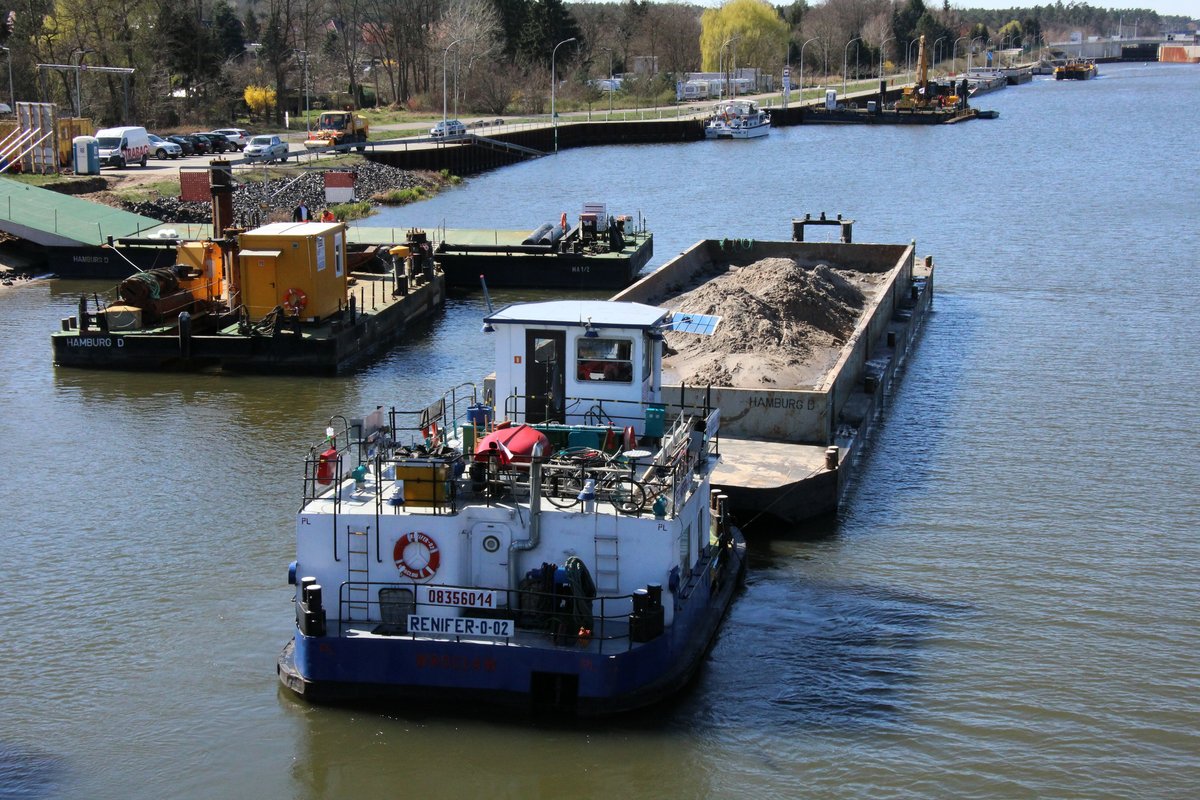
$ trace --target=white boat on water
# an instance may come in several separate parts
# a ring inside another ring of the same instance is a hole
[[[709,139],[745,139],[766,136],[770,131],[770,115],[759,107],[757,103],[749,100],[730,100],[718,104],[705,127],[705,136]]]

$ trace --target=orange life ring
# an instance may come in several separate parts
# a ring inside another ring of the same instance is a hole
[[[284,293],[283,300],[283,304],[286,310],[291,314],[298,315],[307,306],[307,296],[305,292],[298,288],[290,288]]]
[[[434,539],[423,532],[409,532],[401,536],[395,545],[393,554],[395,563],[402,575],[415,580],[423,580],[433,576],[440,565],[440,551]]]

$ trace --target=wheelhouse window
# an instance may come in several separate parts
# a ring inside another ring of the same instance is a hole
[[[581,381],[600,381],[626,383],[631,383],[633,379],[633,340],[627,339],[580,337],[577,341],[577,379]]]

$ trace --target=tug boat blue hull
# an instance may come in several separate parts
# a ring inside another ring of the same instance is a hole
[[[452,705],[474,709],[484,706],[536,712],[540,709],[570,712],[583,718],[623,713],[663,701],[689,684],[703,660],[745,576],[745,544],[739,532],[724,558],[694,573],[688,596],[677,612],[675,623],[655,639],[642,643],[608,642],[602,649],[596,640],[584,645],[571,641],[556,647],[430,639],[408,636],[361,638],[338,636],[307,636],[298,629],[279,657],[277,672],[284,685],[308,699],[319,702],[386,698],[412,705],[442,708]]]

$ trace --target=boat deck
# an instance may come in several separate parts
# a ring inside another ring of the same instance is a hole
[[[126,369],[194,369],[212,367],[234,371],[296,373],[337,373],[350,370],[399,339],[408,328],[444,304],[445,286],[441,274],[412,287],[405,295],[393,296],[393,276],[354,272],[355,284],[349,288],[355,302],[355,313],[295,326],[285,319],[268,328],[254,327],[248,333],[236,322],[220,326],[216,319],[199,313],[192,318],[189,335],[181,335],[178,321],[129,331],[102,331],[93,323],[84,331],[68,320],[51,337],[55,362],[61,366]]]
[[[143,235],[161,225],[160,221],[108,206],[3,177],[0,181],[0,230],[36,244],[55,247],[96,246],[106,241],[108,237],[118,238],[136,235]]]

